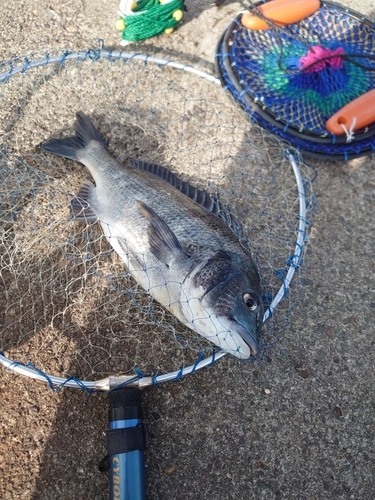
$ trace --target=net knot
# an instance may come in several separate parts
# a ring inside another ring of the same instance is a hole
[[[176,381],[180,380],[182,378],[183,374],[183,367],[181,366],[177,373],[175,378],[172,380]]]
[[[349,143],[354,139],[354,129],[356,125],[357,121],[357,117],[353,117],[352,122],[349,128],[349,130],[344,123],[340,123],[340,125],[343,129],[347,137],[346,142]]]
[[[199,354],[198,358],[194,364],[191,372],[192,374],[196,371],[197,367],[199,364],[204,358],[204,354],[202,352],[200,353]]]
[[[98,50],[90,49],[87,52],[87,57],[94,61],[100,59],[101,55],[101,49],[99,48]]]
[[[66,60],[71,53],[70,51],[66,50],[61,56],[58,61],[58,64],[62,66],[65,64]]]
[[[293,267],[294,269],[298,269],[299,266],[301,261],[301,255],[299,254],[292,254],[294,255],[290,255],[287,260],[286,263],[289,267]]]
[[[273,310],[271,306],[272,305],[273,297],[271,294],[265,293],[264,293],[262,297],[264,303],[266,307],[265,306],[266,311],[267,319],[271,318],[273,314]]]
[[[284,298],[287,294],[288,289],[287,288],[285,281],[285,279],[286,275],[285,270],[279,269],[280,270],[276,270],[275,273],[281,279],[283,287],[283,296]]]
[[[27,71],[30,67],[30,62],[28,58],[26,56],[24,59],[24,65],[21,71],[23,73]]]
[[[299,60],[302,69],[307,68],[303,71],[306,73],[318,72],[323,70],[327,68],[338,69],[342,69],[344,64],[343,58],[339,56],[344,54],[344,50],[341,46],[334,50],[328,48],[324,48],[320,45],[316,46],[312,46],[306,55],[301,57]]]
[[[139,379],[143,378],[147,376],[140,368],[136,367],[134,367],[133,370],[137,377]]]

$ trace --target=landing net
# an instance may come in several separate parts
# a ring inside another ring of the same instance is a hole
[[[218,197],[229,212],[242,243],[250,249],[259,269],[266,311],[259,360],[264,360],[270,347],[280,340],[298,303],[301,288],[300,273],[313,197],[310,182],[311,170],[279,140],[271,137],[257,125],[251,124],[227,98],[218,80],[209,74],[182,64],[143,55],[107,51],[102,48],[78,53],[38,54],[5,62],[0,68],[0,274],[2,291],[0,301],[0,361],[8,368],[29,376],[47,381],[53,387],[64,385],[103,389],[109,388],[108,377],[122,374],[128,377],[117,382],[142,379],[148,384],[177,378],[215,361],[225,354],[180,323],[134,282],[104,237],[99,224],[71,221],[69,202],[89,174],[83,165],[45,153],[37,146],[55,137],[72,135],[75,112],[81,109],[93,119],[113,156],[124,164],[132,157],[166,166],[182,179]]]

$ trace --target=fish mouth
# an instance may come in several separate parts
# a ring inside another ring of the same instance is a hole
[[[240,323],[234,319],[232,319],[233,328],[234,330],[242,339],[248,346],[250,350],[251,355],[255,357],[256,355],[260,350],[260,345],[257,338],[256,339],[257,334],[253,335]]]

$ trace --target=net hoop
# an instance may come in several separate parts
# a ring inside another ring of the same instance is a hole
[[[0,362],[6,369],[31,378],[48,383],[51,389],[59,391],[62,387],[79,388],[89,392],[94,391],[108,391],[121,386],[132,386],[143,388],[169,381],[174,381],[212,364],[228,354],[220,350],[203,359],[199,358],[193,365],[165,374],[150,376],[137,373],[133,376],[123,376],[109,377],[95,381],[79,380],[74,377],[63,378],[45,373],[30,364],[26,365],[21,362],[13,361],[0,352]],[[173,61],[142,54],[106,50],[99,46],[98,50],[91,49],[85,52],[68,52],[55,56],[47,56],[41,60],[30,61],[25,57],[22,64],[14,67],[11,63],[9,70],[0,74],[0,82],[6,82],[15,75],[26,72],[30,68],[56,63],[63,65],[65,61],[72,60],[84,61],[88,58],[95,60],[102,58],[113,62],[120,59],[127,60],[137,59],[147,64],[151,63],[161,67],[170,67],[174,69],[191,73],[216,85],[222,84],[219,79],[208,73],[190,66]],[[298,164],[294,155],[287,151],[286,155],[291,165],[296,183],[296,189],[298,193],[299,206],[298,223],[296,230],[296,238],[294,254],[286,259],[287,273],[280,288],[264,314],[263,321],[271,317],[278,304],[285,296],[295,273],[301,262],[307,238],[306,233],[308,222],[306,215],[307,209],[304,184]]]

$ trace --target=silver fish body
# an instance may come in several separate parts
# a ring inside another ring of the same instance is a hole
[[[122,166],[109,154],[91,121],[82,111],[77,114],[76,136],[55,140],[41,146],[46,151],[80,161],[88,168],[95,182],[95,186],[89,182],[84,183],[71,205],[76,219],[95,219],[100,221],[104,234],[135,280],[159,302],[190,328],[224,350],[241,359],[248,358],[259,350],[259,336],[263,315],[259,275],[250,253],[241,245],[236,236],[225,221],[184,194],[164,180],[139,168]]]

